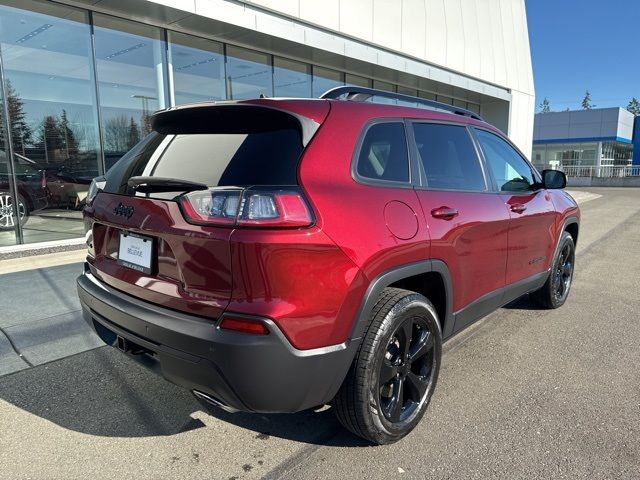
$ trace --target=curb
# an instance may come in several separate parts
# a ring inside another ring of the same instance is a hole
[[[4,260],[41,255],[77,250],[86,249],[86,243],[84,238],[75,238],[68,240],[62,240],[29,244],[17,245],[5,247],[0,247],[0,261]]]

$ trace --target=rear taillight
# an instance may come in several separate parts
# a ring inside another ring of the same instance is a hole
[[[97,177],[92,180],[87,193],[85,200],[86,205],[90,206],[98,193],[104,189],[106,185],[106,181],[105,177],[101,176],[102,177]]]
[[[313,218],[310,210],[301,192],[295,188],[279,189],[249,189],[227,188],[213,188],[208,190],[191,192],[182,196],[180,200],[185,217],[189,222],[204,225],[259,227],[305,227],[313,224]]]
[[[183,195],[180,200],[185,218],[192,223],[203,224],[227,225],[231,226],[236,224],[238,211],[242,196],[242,190],[238,189],[209,189],[211,190],[196,191]]]

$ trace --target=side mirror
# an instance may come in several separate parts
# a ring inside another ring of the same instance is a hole
[[[549,189],[562,189],[566,187],[567,182],[567,178],[564,172],[557,170],[550,170],[549,169],[541,171],[542,177],[542,181],[544,188]]]

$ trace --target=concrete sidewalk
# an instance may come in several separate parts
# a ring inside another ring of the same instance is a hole
[[[59,359],[100,346],[101,342],[82,318],[76,291],[75,280],[82,270],[82,263],[69,264],[21,271],[0,275],[0,376]]]

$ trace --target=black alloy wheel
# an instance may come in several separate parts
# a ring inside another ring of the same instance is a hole
[[[569,294],[573,279],[575,264],[575,244],[573,238],[567,231],[562,233],[551,268],[550,274],[545,283],[539,290],[531,293],[531,298],[543,308],[552,309],[558,308],[566,302]]]
[[[384,415],[389,421],[394,423],[405,422],[414,415],[423,401],[433,379],[431,375],[434,363],[434,334],[430,331],[426,321],[420,317],[411,317],[404,320],[390,339],[380,368],[379,381],[379,404]]]
[[[375,444],[388,444],[398,441],[412,431],[423,417],[436,386],[442,354],[442,337],[437,312],[429,300],[418,293],[398,288],[385,288],[371,312],[370,322],[350,370],[333,402],[337,417],[344,427],[359,436]]]
[[[573,246],[570,242],[566,242],[563,246],[559,256],[559,260],[555,266],[555,270],[553,273],[553,289],[556,302],[563,303],[568,295],[571,284],[573,273],[575,252],[574,251]]]

